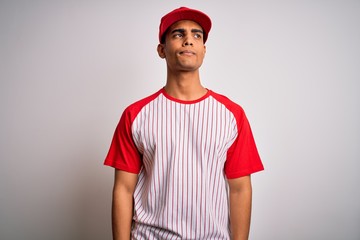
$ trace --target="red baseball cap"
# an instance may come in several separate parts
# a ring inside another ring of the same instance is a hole
[[[203,28],[204,34],[204,44],[206,41],[212,25],[211,20],[206,14],[200,11],[193,9],[192,9],[185,7],[180,7],[168,13],[161,18],[161,20],[159,28],[159,42],[163,44],[163,36],[169,27],[176,22],[182,20],[191,20],[197,23]]]

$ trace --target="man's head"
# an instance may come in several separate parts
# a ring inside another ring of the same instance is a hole
[[[157,49],[158,53],[161,58],[166,59],[168,70],[168,72],[191,71],[197,71],[202,64],[206,51],[206,46],[204,45],[207,39],[208,34],[211,28],[211,21],[209,17],[200,11],[183,7],[174,10],[163,17],[160,24],[159,31],[159,42]]]
[[[160,43],[164,43],[166,34],[167,33],[169,28],[175,23],[182,20],[188,20],[193,21],[200,25],[203,31],[203,38],[204,44],[206,41],[211,28],[211,20],[206,14],[202,12],[197,10],[184,7],[180,7],[170,12],[162,17],[161,20],[159,28],[159,41]]]

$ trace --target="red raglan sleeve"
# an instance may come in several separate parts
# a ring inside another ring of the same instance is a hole
[[[142,158],[133,140],[131,127],[133,121],[133,117],[128,107],[123,113],[117,126],[115,130],[111,144],[107,155],[104,162],[105,165],[113,167],[117,169],[137,174],[139,173],[142,165]]]
[[[238,108],[232,112],[235,116],[237,125],[237,136],[235,140],[229,149],[227,153],[227,159],[225,163],[224,170],[227,178],[230,179],[236,178],[252,174],[259,171],[264,170],[264,168],[258,152],[249,122],[242,108]]]

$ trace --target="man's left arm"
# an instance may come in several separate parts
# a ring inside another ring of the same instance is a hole
[[[249,235],[251,215],[252,195],[252,190],[251,179],[250,175],[234,179],[228,179],[230,194],[229,192],[230,204],[230,216],[231,238],[233,240],[248,240]]]

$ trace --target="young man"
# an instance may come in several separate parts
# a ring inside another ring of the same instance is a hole
[[[115,168],[112,215],[114,239],[248,239],[250,224],[252,190],[250,174],[264,169],[254,141],[248,121],[241,107],[227,98],[203,87],[200,80],[199,69],[202,64],[206,50],[205,44],[211,27],[211,20],[207,15],[197,10],[182,7],[174,10],[161,19],[159,31],[159,44],[157,50],[160,57],[166,60],[167,68],[167,79],[165,87],[154,94],[135,103],[126,108],[115,131],[105,164]]]

